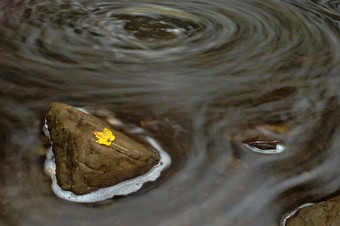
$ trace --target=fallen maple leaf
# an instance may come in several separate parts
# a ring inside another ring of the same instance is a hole
[[[109,129],[105,128],[104,128],[103,132],[95,131],[94,134],[96,138],[98,138],[98,140],[96,142],[96,143],[101,144],[108,146],[110,146],[112,141],[116,138],[115,137],[111,131]]]

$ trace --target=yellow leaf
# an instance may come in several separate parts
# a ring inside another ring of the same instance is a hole
[[[96,138],[98,138],[98,140],[96,142],[96,143],[101,144],[108,146],[110,146],[112,141],[116,138],[115,137],[111,131],[109,129],[105,128],[104,128],[103,132],[95,131],[94,134]]]

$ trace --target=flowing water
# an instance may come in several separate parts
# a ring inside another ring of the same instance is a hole
[[[0,7],[0,139],[0,225],[248,225],[278,225],[283,215],[304,203],[313,202],[339,194],[340,102],[340,2],[336,0],[191,0],[187,1],[123,0],[0,0]],[[171,156],[172,164],[156,182],[146,184],[139,192],[123,197],[116,197],[104,204],[80,204],[61,200],[53,194],[49,177],[42,172],[47,142],[42,132],[43,121],[49,102],[58,101],[84,108],[93,114],[110,121],[115,117],[124,122],[127,128],[140,126]]]

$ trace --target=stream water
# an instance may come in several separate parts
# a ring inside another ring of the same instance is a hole
[[[304,203],[314,202],[339,194],[340,128],[340,0],[191,0],[187,1],[171,0],[164,1],[146,0],[127,1],[123,0],[0,0],[0,215],[0,225],[172,225],[238,225],[271,226],[278,225],[283,215]],[[156,182],[148,183],[139,191],[124,197],[116,197],[103,204],[79,204],[60,199],[52,192],[50,179],[43,171],[47,141],[42,132],[43,121],[49,102],[58,101],[86,109],[93,114],[109,121],[116,117],[130,127],[142,127],[171,157],[172,163]]]

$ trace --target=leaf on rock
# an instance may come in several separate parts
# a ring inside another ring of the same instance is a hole
[[[115,137],[111,131],[109,129],[105,128],[104,128],[103,132],[95,131],[94,134],[96,138],[98,138],[98,140],[96,142],[96,143],[105,145],[106,146],[110,146],[112,141],[114,141]]]

